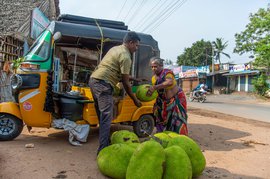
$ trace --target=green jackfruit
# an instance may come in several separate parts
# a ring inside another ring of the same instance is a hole
[[[188,156],[184,150],[181,147],[177,146],[172,146],[165,149],[166,162],[166,166],[165,170],[163,174],[163,179],[191,179],[192,177],[192,168],[190,160]]]
[[[127,145],[135,149],[141,144],[139,143],[126,143]]]
[[[147,84],[143,84],[145,85],[140,85],[137,89],[136,93],[136,97],[141,101],[146,102],[154,100],[158,95],[157,91],[155,90],[150,97],[149,95],[148,97],[147,92],[148,90],[151,85]]]
[[[162,178],[163,170],[163,165],[165,165],[165,153],[163,148],[158,142],[152,141],[148,141],[141,143],[137,148],[131,158],[128,166],[126,175],[126,179],[160,179]]]
[[[98,155],[97,160],[98,167],[102,174],[103,174],[112,178],[119,179],[125,179],[127,167],[128,165],[131,157],[135,149],[131,147],[126,144],[113,144],[101,150]]]
[[[111,144],[122,143],[140,143],[138,136],[134,133],[127,130],[122,130],[114,132],[111,136]]]
[[[177,137],[175,137],[171,139],[167,146],[168,147],[175,145],[179,146],[183,149],[184,149],[187,154],[188,155],[192,165],[192,176],[195,177],[200,176],[205,167],[206,163],[206,162],[205,158],[199,146],[195,141],[188,137],[184,135],[180,135]]]
[[[163,148],[166,148],[168,143],[171,138],[171,137],[166,134],[166,133],[160,132],[162,133],[157,133],[153,135],[158,138],[162,141],[162,144]]]
[[[162,132],[165,133],[172,138],[177,137],[181,134],[178,134],[178,133],[171,131],[166,131]]]

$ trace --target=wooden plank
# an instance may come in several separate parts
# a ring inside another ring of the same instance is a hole
[[[0,51],[0,53],[1,53],[13,56],[18,56],[18,54],[11,53],[3,51]]]
[[[4,44],[5,44],[16,48],[21,46],[18,46],[18,42],[16,46],[14,42],[13,44],[8,42],[4,42]]]
[[[0,54],[0,59],[6,61],[11,61],[18,58],[20,56],[22,56],[23,50],[23,42],[19,40],[12,36],[2,36],[0,39],[1,43]]]

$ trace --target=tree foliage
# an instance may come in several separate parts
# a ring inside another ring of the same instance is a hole
[[[171,60],[167,59],[164,61],[164,65],[172,65],[173,63]]]
[[[263,74],[261,75],[257,78],[252,80],[252,84],[254,85],[254,89],[256,93],[263,96],[268,89],[269,89],[267,82],[266,83],[267,77]]]
[[[223,39],[221,38],[216,38],[216,41],[213,42],[214,54],[215,61],[216,61],[220,62],[218,63],[221,64],[221,59],[220,61],[221,55],[222,54],[226,56],[226,57],[230,58],[230,55],[224,52],[224,51],[228,45],[228,41],[224,42],[223,43]]]
[[[208,65],[212,64],[212,46],[210,41],[204,41],[203,39],[201,40],[196,42],[192,44],[193,45],[189,48],[185,48],[183,54],[179,55],[177,58],[177,63],[180,67],[181,65],[190,66],[199,66]]]
[[[255,59],[254,65],[258,67],[267,67],[269,73],[270,65],[270,9],[259,9],[255,14],[251,14],[250,17],[250,21],[248,25],[246,25],[246,29],[242,32],[238,34],[235,34],[236,42],[236,46],[234,50],[234,52],[241,54],[246,53],[250,53],[254,55]]]

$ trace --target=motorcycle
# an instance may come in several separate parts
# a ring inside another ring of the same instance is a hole
[[[189,99],[190,103],[191,102],[193,101],[196,100],[201,103],[202,103],[206,101],[206,97],[207,91],[198,91],[194,94],[193,90],[190,94]]]

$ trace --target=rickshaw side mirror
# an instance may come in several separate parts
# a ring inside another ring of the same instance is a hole
[[[56,32],[53,36],[54,40],[56,41],[60,40],[62,36],[61,32]]]

